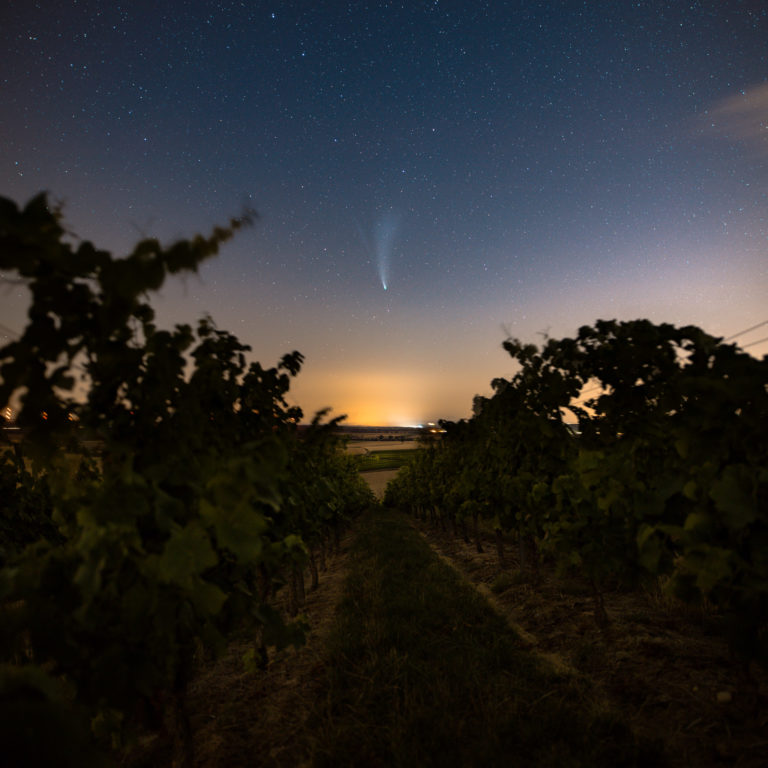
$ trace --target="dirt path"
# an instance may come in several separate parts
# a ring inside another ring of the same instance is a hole
[[[606,607],[611,620],[609,635],[602,634],[594,622],[590,589],[577,578],[559,579],[548,568],[542,568],[540,583],[535,586],[520,576],[515,556],[507,551],[507,568],[500,570],[493,541],[484,542],[484,553],[477,553],[474,546],[419,521],[413,523],[439,555],[453,565],[490,600],[493,606],[552,667],[588,677],[611,705],[626,713],[637,735],[662,741],[672,766],[737,766],[741,768],[764,768],[768,763],[768,677],[764,670],[752,669],[758,687],[744,677],[740,667],[730,659],[726,643],[715,631],[716,617],[694,610],[651,591],[606,594]]]
[[[452,565],[442,562],[404,516],[390,509],[361,518],[351,550],[349,577],[328,648],[328,691],[314,722],[315,761],[318,766],[370,766],[462,768],[516,764],[540,768],[566,765],[581,768],[634,768],[661,765],[657,748],[632,734],[621,713],[594,706],[591,683],[544,668],[517,635]]]
[[[386,487],[390,480],[397,476],[399,469],[392,469],[388,470],[377,470],[361,472],[361,476],[365,479],[375,494],[379,499],[383,498]]]
[[[589,691],[592,704],[622,712],[638,737],[661,742],[671,766],[765,768],[768,751],[767,678],[761,671],[757,690],[750,686],[730,659],[724,641],[712,631],[714,617],[698,614],[651,593],[613,593],[606,596],[606,607],[612,621],[609,637],[602,634],[594,623],[590,591],[578,579],[560,580],[544,567],[536,587],[519,577],[516,560],[509,552],[507,568],[500,571],[492,541],[485,542],[485,552],[478,554],[471,545],[435,530],[423,522],[410,521],[438,555],[474,586],[545,663]],[[312,744],[335,726],[323,713],[328,693],[328,639],[334,627],[348,569],[351,536],[343,538],[339,554],[329,560],[317,591],[308,591],[304,612],[312,629],[306,646],[274,654],[265,670],[246,674],[241,658],[251,645],[245,640],[232,643],[226,655],[199,675],[190,692],[190,715],[196,750],[196,768],[236,768],[254,765],[276,768],[312,765]],[[133,767],[166,764],[148,744],[145,759],[132,760]]]
[[[318,696],[322,696],[326,678],[324,667],[324,650],[326,637],[332,626],[345,575],[349,535],[341,543],[339,555],[329,558],[326,571],[321,571],[319,589],[306,592],[306,603],[302,610],[311,628],[306,646],[296,649],[290,648],[273,655],[266,670],[250,674],[243,671],[242,654],[250,647],[245,641],[233,644],[225,656],[196,681],[191,691],[191,724],[195,736],[196,768],[233,768],[256,765],[272,768],[303,765],[307,759],[306,731]]]

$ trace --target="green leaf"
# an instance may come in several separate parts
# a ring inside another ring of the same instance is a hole
[[[658,573],[663,551],[662,544],[657,536],[643,538],[643,544],[638,543],[638,556],[639,564],[649,572],[654,574]]]
[[[724,523],[730,530],[741,530],[757,519],[757,505],[754,490],[754,481],[748,469],[743,465],[728,465],[720,477],[713,484],[710,495],[719,510],[725,514]]]
[[[305,544],[300,535],[290,534],[283,541],[285,547],[287,551],[296,553],[305,554],[308,552]]]
[[[698,485],[694,480],[689,480],[684,486],[682,491],[684,496],[690,500],[695,501],[697,497]]]
[[[731,553],[726,549],[720,547],[706,546],[698,549],[684,558],[685,566],[696,575],[696,584],[703,595],[708,596],[719,582],[728,580],[732,577]]]
[[[217,586],[209,583],[200,579],[196,579],[192,593],[192,603],[201,615],[215,616],[220,611],[224,603],[227,599],[227,595]]]
[[[218,559],[205,530],[199,524],[192,522],[182,528],[178,527],[174,529],[164,547],[162,554],[157,561],[157,573],[160,581],[166,583],[173,583],[183,587],[190,587],[194,577],[217,564]]]
[[[709,516],[699,512],[693,512],[688,514],[685,520],[683,527],[685,531],[690,532],[694,531],[697,529],[703,529],[709,526],[710,522]]]
[[[89,604],[95,597],[101,588],[101,577],[107,561],[106,553],[89,557],[79,566],[74,575],[74,582],[80,589],[85,605]]]
[[[674,443],[675,448],[679,456],[684,459],[688,458],[689,450],[689,441],[687,437],[682,437],[677,439]]]
[[[268,527],[267,519],[252,507],[248,500],[242,501],[231,506],[222,506],[212,504],[203,498],[200,503],[200,515],[203,520],[214,527],[218,546],[231,551],[241,563],[256,562],[261,554],[263,546],[263,536]]]

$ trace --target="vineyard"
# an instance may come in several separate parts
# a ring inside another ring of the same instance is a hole
[[[445,436],[417,456],[388,488],[387,502],[476,538],[481,520],[497,534],[499,563],[504,563],[503,536],[510,533],[518,544],[520,566],[535,578],[542,555],[554,560],[563,572],[574,569],[590,582],[597,625],[608,626],[602,595],[608,586],[634,586],[662,577],[669,592],[686,602],[712,604],[719,612],[733,652],[745,665],[768,662],[768,371],[768,359],[758,360],[694,327],[679,328],[642,321],[600,321],[593,327],[582,327],[575,339],[551,340],[542,349],[510,339],[503,345],[521,368],[511,380],[495,379],[493,398],[475,398],[472,420],[444,424]],[[564,413],[578,418],[578,430],[567,427]]]
[[[398,469],[408,462],[416,453],[417,449],[409,450],[405,450],[377,451],[370,451],[365,454],[356,457],[358,469],[362,472],[380,470]]]
[[[768,383],[768,359],[758,360],[694,327],[603,321],[580,329],[576,339],[550,340],[542,349],[510,339],[503,345],[520,366],[514,378],[494,380],[492,398],[475,398],[472,419],[443,425],[444,437],[426,446],[386,489],[385,504],[408,512],[435,545],[484,590],[499,595],[511,620],[543,652],[575,666],[606,691],[606,698],[626,708],[642,727],[674,740],[679,763],[701,765],[721,760],[740,765],[761,765],[766,750],[766,662],[768,658]],[[583,623],[584,604],[590,604],[591,628]]]
[[[603,321],[539,348],[510,339],[504,343],[519,372],[493,382],[494,396],[475,399],[472,419],[449,423],[415,450],[384,450],[349,457],[322,412],[300,430],[304,414],[285,399],[304,361],[299,351],[287,354],[272,368],[248,360],[249,348],[208,318],[169,330],[158,329],[149,298],[172,275],[195,270],[254,216],[249,212],[210,233],[169,246],[143,239],[122,259],[66,235],[57,209],[40,195],[23,208],[0,198],[0,268],[30,289],[29,321],[20,339],[0,348],[0,403],[19,399],[18,422],[23,439],[0,446],[0,744],[17,765],[214,765],[213,748],[231,751],[223,764],[242,765],[255,743],[274,743],[260,764],[472,765],[504,764],[512,752],[529,765],[661,765],[666,758],[650,733],[639,736],[618,710],[602,711],[595,703],[600,674],[594,654],[639,653],[631,635],[642,630],[644,647],[661,648],[642,616],[620,626],[609,596],[645,594],[707,623],[708,632],[728,645],[726,665],[739,691],[738,712],[742,754],[726,744],[718,754],[735,765],[758,765],[765,714],[765,672],[768,648],[768,359],[758,360],[694,327]],[[521,620],[541,625],[548,614],[541,595],[562,608],[557,618],[569,632],[600,639],[584,646],[580,669],[544,664]],[[396,469],[381,508],[359,472]],[[474,581],[506,601],[506,623],[466,581]],[[570,621],[563,606],[589,605],[591,629]],[[323,592],[323,578],[332,574],[338,600]]]
[[[0,200],[0,269],[26,283],[32,297],[23,337],[0,349],[0,401],[22,392],[18,421],[26,439],[0,454],[3,507],[0,573],[1,724],[3,751],[18,756],[18,765],[96,765],[149,730],[169,734],[175,765],[193,765],[192,742],[186,708],[188,686],[200,661],[223,653],[231,634],[246,632],[252,638],[243,660],[250,669],[265,666],[270,649],[302,642],[307,628],[300,617],[306,568],[313,585],[346,524],[373,503],[373,496],[319,414],[308,430],[297,433],[301,410],[287,405],[285,395],[303,360],[298,351],[285,355],[275,368],[246,363],[247,347],[205,317],[196,328],[180,324],[171,331],[157,329],[147,295],[160,288],[167,276],[195,269],[253,216],[249,213],[210,234],[164,248],[154,240],[142,240],[127,258],[116,259],[85,241],[72,246],[61,227],[59,214],[42,195],[20,210],[12,201]],[[102,446],[95,457],[83,448],[85,436]]]

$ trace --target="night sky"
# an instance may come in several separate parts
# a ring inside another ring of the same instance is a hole
[[[201,232],[252,205],[261,217],[199,272],[167,286],[155,300],[161,325],[195,321],[205,312],[253,348],[253,357],[268,365],[295,348],[307,357],[291,395],[308,416],[327,405],[354,424],[409,424],[470,415],[473,394],[490,394],[490,379],[515,371],[500,343],[509,335],[533,342],[570,335],[598,318],[695,324],[725,338],[768,319],[768,2],[458,2],[126,2],[5,0],[0,9],[0,194],[22,203],[43,189],[63,203],[69,230],[121,255],[142,235],[169,240]],[[25,290],[0,281],[0,344],[24,326]],[[768,336],[765,325],[736,339],[743,346]],[[761,356],[768,352],[766,340],[748,349]]]

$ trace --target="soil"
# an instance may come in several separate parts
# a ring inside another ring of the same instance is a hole
[[[578,577],[560,578],[544,563],[537,584],[520,574],[515,553],[507,546],[504,569],[499,567],[494,541],[489,534],[483,542],[484,553],[421,520],[412,522],[437,554],[452,565],[487,598],[543,663],[591,688],[596,709],[618,712],[639,736],[662,742],[671,766],[762,768],[768,766],[768,673],[753,665],[749,677],[729,655],[727,644],[715,631],[716,617],[710,613],[692,610],[656,591],[611,592],[604,595],[610,626],[602,631],[595,623],[591,590]],[[257,765],[275,768],[312,765],[312,735],[323,726],[319,704],[326,695],[325,643],[333,625],[336,605],[342,597],[349,535],[321,573],[319,589],[307,592],[303,612],[311,628],[305,647],[273,653],[266,669],[251,673],[244,671],[242,657],[251,645],[245,640],[233,643],[224,657],[201,672],[190,691],[189,708],[195,747],[195,768],[218,768]],[[149,744],[145,756],[157,751]]]
[[[271,650],[266,669],[247,671],[242,657],[255,646],[248,638],[232,641],[223,657],[203,666],[189,689],[187,704],[194,749],[194,768],[237,768],[257,765],[266,768],[297,768],[311,765],[312,735],[318,727],[316,705],[325,695],[327,684],[325,653],[326,639],[333,625],[336,606],[342,597],[350,533],[342,537],[337,553],[327,556],[325,570],[319,570],[319,588],[312,590],[306,577],[306,599],[299,613],[310,626],[305,645],[280,651]],[[126,768],[137,768],[171,764],[170,743],[158,733],[148,735],[119,761]],[[279,600],[275,606],[284,610],[286,606]]]
[[[552,567],[541,565],[537,583],[520,573],[518,561],[510,546],[505,546],[505,568],[500,568],[494,539],[486,535],[481,554],[474,546],[423,521],[414,521],[414,527],[422,533],[435,551],[454,566],[483,593],[546,664],[583,679],[593,686],[596,702],[622,714],[639,736],[660,740],[672,766],[764,768],[768,765],[768,672],[753,664],[748,672],[730,656],[727,644],[717,631],[717,618],[712,611],[695,610],[661,593],[661,589],[611,592],[603,596],[610,626],[601,631],[594,618],[594,602],[590,585],[577,577],[559,578]]]
[[[386,487],[390,480],[397,476],[399,469],[387,469],[383,470],[373,470],[359,473],[363,477],[371,488],[377,498],[382,499],[385,493]]]
[[[195,740],[195,768],[229,768],[250,765],[278,768],[309,765],[311,731],[318,726],[315,717],[315,704],[324,694],[327,677],[325,666],[325,641],[333,625],[336,606],[342,597],[349,534],[341,539],[338,553],[328,558],[326,570],[319,573],[319,587],[311,591],[307,582],[306,600],[300,612],[311,628],[305,646],[272,653],[266,669],[250,673],[244,671],[242,656],[252,645],[246,642],[232,644],[225,656],[196,681],[190,692],[190,718]]]

